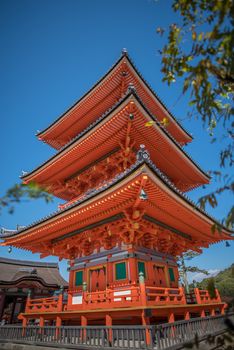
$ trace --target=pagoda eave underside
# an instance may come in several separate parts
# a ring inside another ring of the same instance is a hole
[[[211,232],[213,221],[171,188],[145,164],[135,170],[125,178],[96,195],[73,207],[69,208],[34,226],[23,231],[12,237],[6,238],[4,245],[10,245],[49,255],[57,255],[68,259],[73,254],[75,249],[76,254],[81,254],[80,249],[88,252],[95,247],[98,249],[98,243],[106,246],[116,244],[120,241],[126,244],[139,244],[152,247],[161,251],[166,248],[168,254],[177,255],[188,249],[197,249],[225,239],[231,239],[227,231],[223,230],[221,234]],[[147,199],[143,200],[139,197],[142,188],[147,195]],[[91,226],[96,224],[100,222],[100,226]]]
[[[103,113],[119,100],[126,91],[130,84],[134,85],[141,98],[152,113],[157,116],[159,121],[166,117],[170,122],[169,131],[182,146],[192,140],[192,138],[172,116],[158,99],[136,70],[131,61],[127,56],[123,56],[103,78],[82,98],[78,102],[47,128],[38,134],[39,139],[43,140],[55,148],[59,149],[72,139],[76,135],[94,121],[98,112],[100,115]]]
[[[148,113],[134,95],[128,95],[122,103],[93,128],[76,140],[69,146],[36,169],[24,177],[24,182],[28,183],[32,181],[49,188],[49,191],[59,197],[67,200],[71,199],[70,195],[62,190],[55,193],[50,189],[50,185],[63,181],[80,171],[87,166],[98,159],[113,151],[113,149],[120,148],[120,139],[124,147],[126,138],[130,136],[130,148],[139,149],[140,145],[144,143],[154,162],[176,185],[181,191],[188,191],[202,184],[206,184],[210,181],[208,175],[203,172],[166,133],[166,132],[160,125],[156,124],[149,128],[144,125],[148,122],[152,120],[152,116]],[[129,113],[135,117],[131,122],[129,119]]]

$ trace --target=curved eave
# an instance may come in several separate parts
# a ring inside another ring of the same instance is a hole
[[[57,153],[48,160],[31,172],[21,177],[26,183],[32,181],[38,182],[38,176],[41,176],[42,172],[47,172],[48,167],[51,167],[53,163],[58,162],[60,158],[66,156],[66,153],[70,152],[69,158],[70,160],[72,149],[79,146],[86,139],[87,142],[87,136],[92,134],[96,130],[100,128],[105,126],[107,121],[111,120],[116,114],[126,107],[126,106],[130,101],[134,101],[138,109],[140,108],[143,114],[148,116],[146,117],[156,122],[156,125],[152,129],[157,128],[158,132],[162,135],[166,143],[172,145],[169,147],[175,147],[175,151],[184,158],[184,162],[188,164],[187,166],[193,169],[193,173],[197,175],[197,183],[199,184],[208,183],[210,178],[191,158],[182,148],[180,145],[166,129],[158,122],[156,120],[140,99],[136,92],[131,91],[115,105],[113,106],[111,110],[107,113],[98,118],[96,122],[91,124],[88,128],[72,140]],[[62,166],[65,166],[64,157],[63,159]],[[192,183],[197,184],[194,179]]]
[[[42,131],[37,134],[38,138],[48,143],[53,146],[50,140],[50,133],[62,124],[69,116],[72,111],[82,102],[89,96],[97,90],[95,89],[100,89],[105,80],[107,79],[122,62],[122,61],[126,59],[131,69],[144,87],[148,92],[149,95],[154,99],[156,104],[161,106],[161,107],[169,118],[176,130],[182,140],[182,145],[192,141],[192,136],[189,134],[169,111],[150,86],[145,80],[139,72],[127,54],[125,53],[97,83],[84,95],[77,101],[64,113],[60,116],[52,123],[46,128]],[[54,147],[59,149],[61,147]]]
[[[0,286],[8,287],[12,285],[16,285],[23,282],[35,282],[39,283],[43,286],[47,288],[50,288],[55,289],[61,286],[59,285],[61,284],[55,284],[47,283],[46,281],[39,277],[35,276],[26,276],[10,281],[0,281]]]
[[[54,232],[59,226],[59,236],[70,229],[73,220],[76,224],[79,216],[86,223],[91,216],[94,223],[97,220],[98,212],[100,217],[104,215],[109,216],[112,211],[111,206],[115,206],[120,209],[120,203],[132,203],[139,190],[139,185],[143,176],[147,175],[150,180],[147,183],[145,190],[149,192],[149,200],[155,204],[155,196],[152,189],[158,188],[166,193],[171,199],[183,212],[181,215],[188,212],[190,216],[199,221],[204,231],[204,224],[208,232],[202,233],[210,243],[233,238],[231,236],[232,232],[223,226],[221,234],[216,234],[212,236],[211,228],[214,223],[221,226],[216,220],[211,217],[174,186],[154,165],[149,159],[139,161],[128,170],[115,178],[109,186],[103,186],[93,194],[89,195],[82,199],[74,203],[70,206],[47,217],[25,228],[12,237],[7,237],[2,245],[9,245],[22,246],[23,242],[30,247],[30,242],[34,239],[42,241],[44,236],[49,239],[50,232]],[[156,206],[163,207],[168,205],[156,200]],[[197,230],[196,226],[193,220],[189,220],[190,224],[193,225],[193,230]],[[177,221],[180,214],[178,212]]]

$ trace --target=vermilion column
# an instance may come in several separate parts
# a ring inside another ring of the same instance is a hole
[[[170,313],[168,316],[168,323],[174,323],[175,321],[174,313]]]
[[[56,336],[57,340],[59,338],[61,323],[62,325],[62,321],[61,317],[57,316],[56,319]]]
[[[203,309],[200,314],[200,317],[205,317],[205,310]]]
[[[132,249],[130,250],[129,251],[130,256],[128,260],[129,260],[129,264],[130,274],[129,279],[130,279],[132,283],[136,283],[136,282],[138,278],[137,268],[136,264],[136,260],[134,256],[133,257],[134,253]]]
[[[144,311],[143,309],[142,314],[142,325],[146,327],[145,331],[146,333],[146,344],[149,345],[151,344],[150,330],[149,327],[146,326],[150,326],[150,318],[145,316]]]
[[[22,336],[25,336],[26,332],[27,322],[28,321],[26,317],[22,316]]]
[[[44,327],[44,320],[45,322],[44,317],[40,316],[39,321],[39,326],[40,328]]]
[[[211,312],[211,316],[215,316],[215,309],[212,309]]]
[[[107,267],[107,284],[109,284],[109,285],[113,283],[113,263],[108,260],[111,258],[111,255],[108,256]]]
[[[84,327],[88,326],[87,325],[87,317],[83,315],[81,317],[81,326]],[[82,334],[83,342],[85,342],[86,336],[86,328],[85,328],[82,330]]]
[[[112,318],[111,316],[107,314],[106,317],[106,325],[107,327],[112,327]],[[108,336],[109,342],[112,342],[112,329],[110,328],[108,330]]]

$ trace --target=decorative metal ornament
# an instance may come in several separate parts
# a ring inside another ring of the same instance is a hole
[[[148,196],[146,192],[142,189],[140,192],[139,198],[142,200],[147,200],[148,198]]]

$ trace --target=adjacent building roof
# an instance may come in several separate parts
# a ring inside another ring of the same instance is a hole
[[[67,286],[68,284],[66,280],[60,275],[58,264],[54,263],[17,260],[14,259],[0,258],[0,286],[10,285],[14,285],[20,282],[25,281],[37,281],[42,285],[46,287],[54,288],[58,288],[62,286]]]

